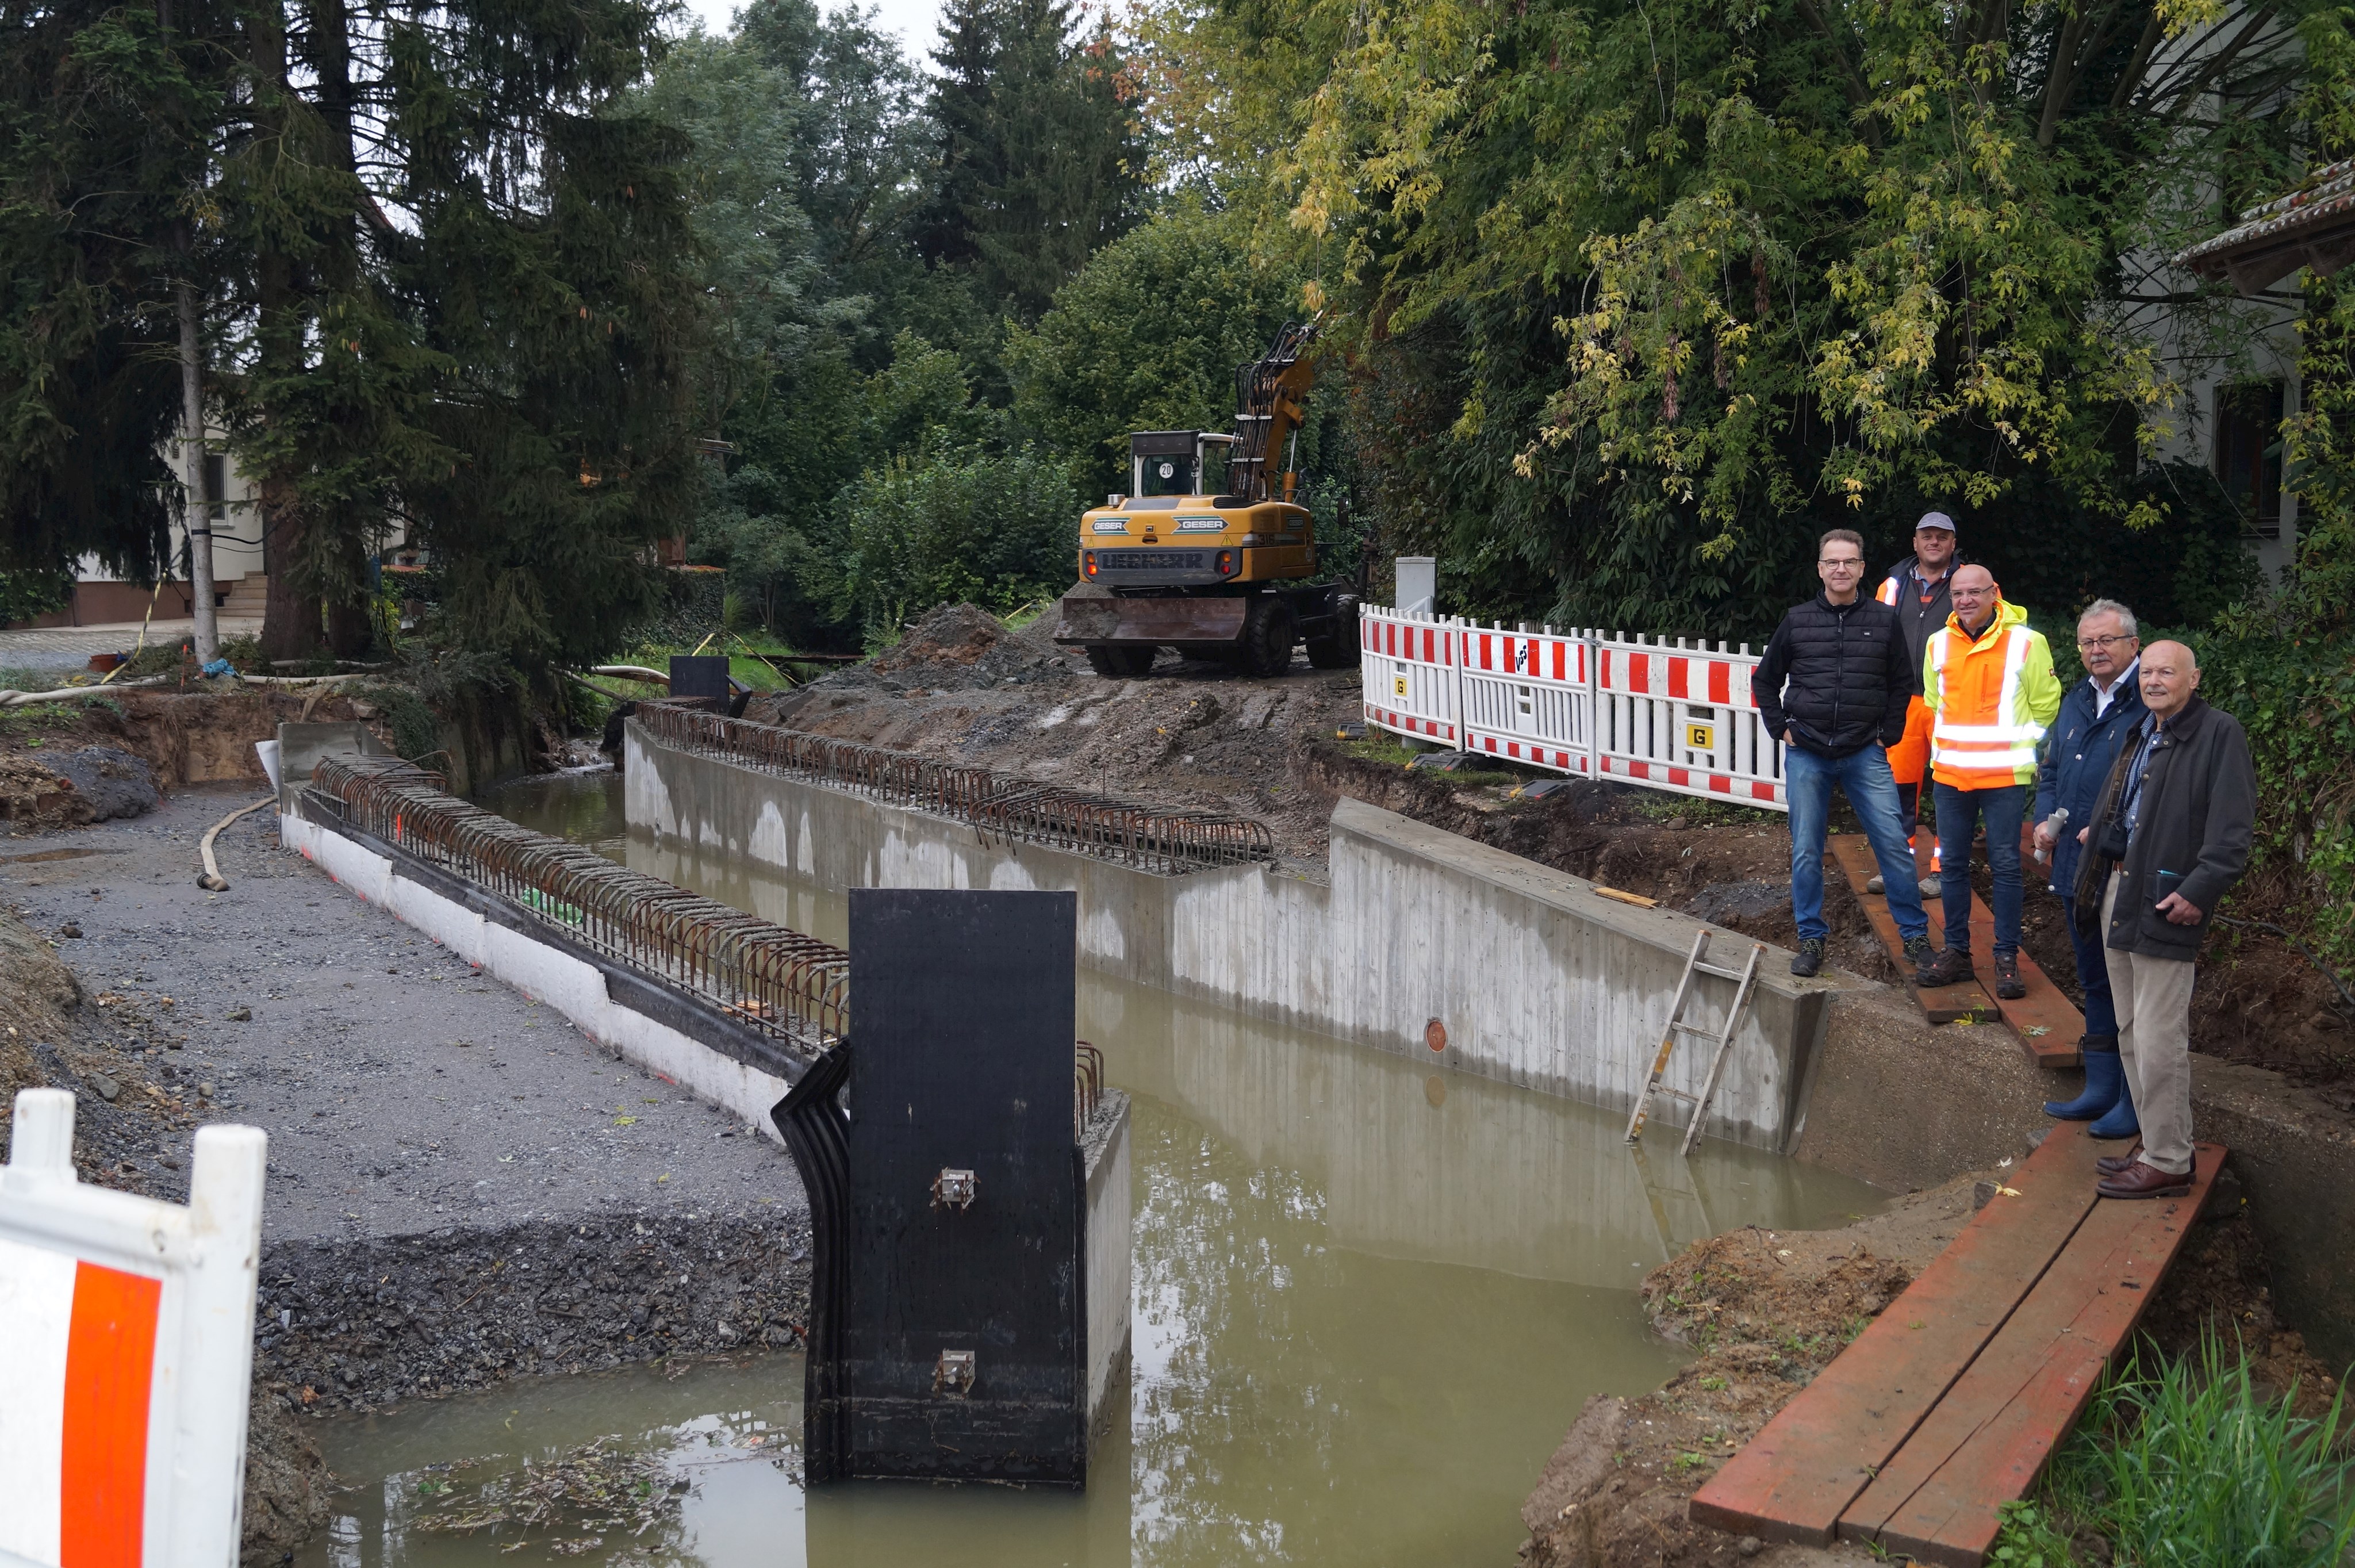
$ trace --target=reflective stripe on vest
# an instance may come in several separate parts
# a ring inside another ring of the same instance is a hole
[[[1943,679],[1955,630],[1943,629],[1932,645],[1933,667],[1939,674],[1942,702],[1933,725],[1934,763],[1957,773],[2013,773],[2036,763],[2035,745],[2044,732],[2044,726],[2018,720],[2019,686],[2031,634],[2023,624],[2008,629],[2002,679],[1992,715],[1973,714],[1970,719],[1995,718],[1998,722],[1949,721],[1952,705]]]

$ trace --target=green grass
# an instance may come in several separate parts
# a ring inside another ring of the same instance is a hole
[[[2291,1397],[2267,1401],[2252,1385],[2245,1356],[2207,1335],[2197,1356],[2149,1365],[2140,1353],[2105,1384],[2030,1501],[2009,1506],[1992,1562],[2014,1568],[2057,1568],[2103,1560],[2090,1546],[2095,1536],[2107,1545],[2106,1560],[2144,1568],[2201,1568],[2226,1563],[2254,1568],[2338,1568],[2355,1541],[2355,1462],[2341,1451],[2339,1399],[2319,1421],[2293,1415]]]

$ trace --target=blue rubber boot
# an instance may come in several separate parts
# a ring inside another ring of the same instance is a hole
[[[2126,1092],[2122,1062],[2115,1037],[2085,1036],[2081,1041],[2081,1058],[2085,1076],[2083,1092],[2069,1102],[2046,1102],[2043,1106],[2044,1114],[2058,1120],[2094,1121],[2108,1113]]]
[[[2121,1070],[2115,1103],[2108,1112],[2094,1121],[2088,1129],[2089,1137],[2106,1140],[2133,1138],[2140,1135],[2138,1117],[2132,1100],[2131,1090]]]

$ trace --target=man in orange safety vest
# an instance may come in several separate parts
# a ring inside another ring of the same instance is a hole
[[[1898,789],[1904,832],[1909,839],[1916,837],[1920,804],[1918,796],[1930,767],[1931,716],[1922,699],[1922,671],[1928,638],[1943,630],[1952,612],[1950,591],[1958,549],[1955,524],[1947,514],[1934,509],[1921,517],[1913,534],[1914,553],[1891,569],[1875,596],[1896,611],[1910,653],[1912,691],[1903,739],[1887,749],[1887,757]],[[1924,874],[1917,880],[1924,899],[1941,892],[1934,845]],[[1871,893],[1883,891],[1877,876],[1867,888]]]
[[[2018,967],[2023,899],[2020,825],[2039,769],[2038,745],[2057,712],[2062,694],[2045,636],[2027,626],[2025,611],[2002,600],[1998,587],[1986,567],[1967,566],[1954,572],[1951,592],[1954,609],[1945,628],[1929,637],[1923,662],[1923,702],[1932,713],[1933,773],[1945,938],[1945,951],[1919,967],[1915,984],[1929,988],[1976,977],[1969,947],[1970,852],[1974,832],[1983,819],[1993,883],[1994,956],[1998,997],[2015,999],[2027,995]]]

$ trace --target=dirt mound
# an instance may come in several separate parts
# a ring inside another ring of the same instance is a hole
[[[871,661],[873,669],[888,673],[913,669],[920,666],[973,666],[1005,638],[1005,629],[996,617],[970,603],[938,607],[910,627],[900,642]]]
[[[902,640],[862,667],[887,686],[924,687],[939,691],[1016,684],[1068,674],[1071,657],[1052,643],[1053,612],[1012,630],[987,612],[969,603],[939,607],[910,627]]]
[[[80,826],[93,820],[89,802],[65,779],[33,757],[0,755],[0,821],[9,831],[22,833]]]
[[[62,756],[49,765],[59,776],[69,782],[89,805],[91,821],[140,816],[155,809],[161,800],[153,771],[145,760],[115,747],[92,746]]]
[[[1751,1228],[1703,1241],[1647,1278],[1641,1293],[1657,1328],[1668,1338],[1710,1351],[1763,1344],[1782,1353],[1780,1360],[1817,1361],[1835,1352],[1910,1285],[1913,1274],[1903,1264],[1862,1250],[1821,1260],[1799,1260],[1776,1233]]]

